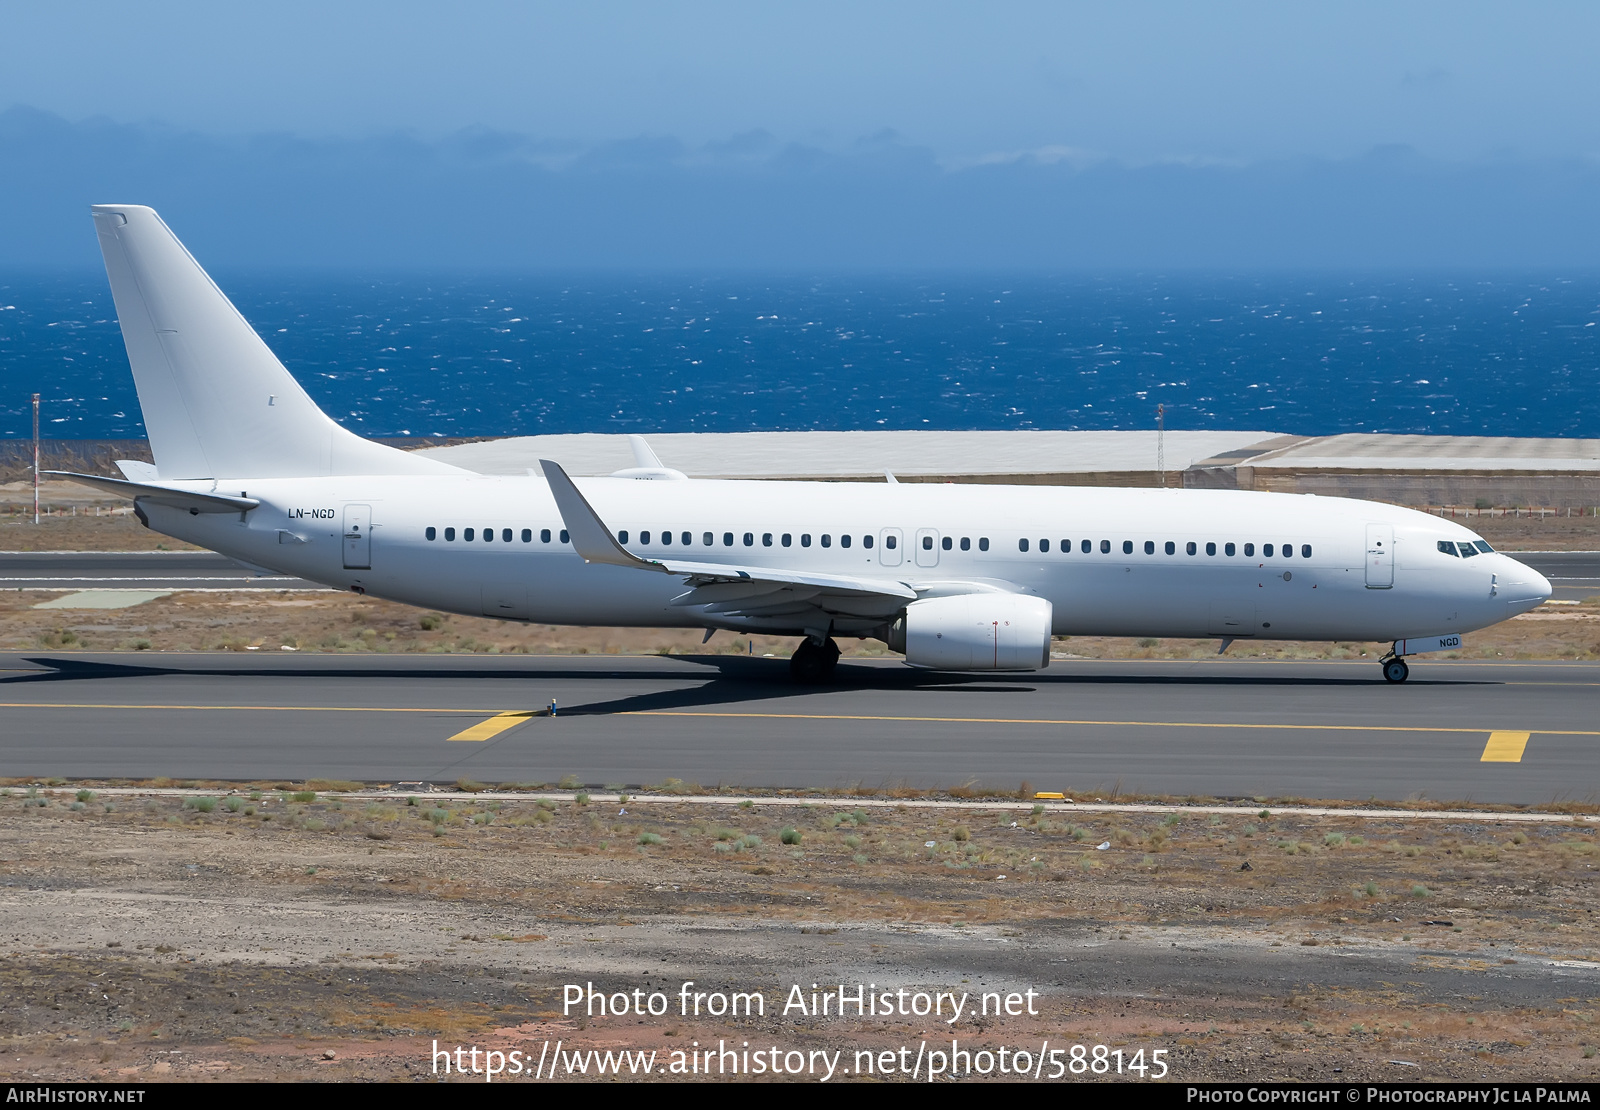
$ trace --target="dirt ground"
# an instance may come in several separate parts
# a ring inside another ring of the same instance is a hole
[[[802,1051],[873,1051],[960,1039],[970,1048],[1051,1044],[1165,1052],[1172,1079],[1600,1079],[1600,942],[1593,913],[1600,821],[1487,815],[1481,820],[1186,812],[1108,813],[989,799],[937,810],[891,799],[730,797],[716,802],[388,794],[374,798],[245,786],[208,795],[113,794],[102,784],[18,785],[0,794],[0,1074],[9,1079],[433,1079],[432,1042],[531,1053],[559,1038],[568,1050],[655,1049],[664,1068],[672,1050],[724,1041]],[[887,990],[1035,993],[1035,1013],[960,1020],[781,1012],[791,988],[860,983]],[[603,1017],[563,1011],[565,984],[662,993],[674,1007],[661,1017]],[[765,1016],[685,1019],[676,1008],[684,979],[703,991],[762,991]]]
[[[795,646],[792,638],[719,633],[704,647],[700,630],[633,628],[583,628],[526,624],[426,612],[405,605],[330,591],[181,591],[127,609],[38,609],[33,606],[63,594],[36,590],[0,591],[0,650],[235,650],[373,653],[444,652],[561,654],[750,653],[787,657]],[[1575,605],[1552,604],[1468,636],[1463,649],[1449,658],[1584,659],[1600,658],[1600,600],[1599,596]],[[1216,655],[1218,640],[1057,637],[1053,651],[1061,658],[1204,658]],[[1233,645],[1228,654],[1236,657],[1298,659],[1379,657],[1387,645],[1355,643],[1322,644],[1267,641]],[[839,640],[846,657],[874,657],[888,654],[886,646],[875,640]]]

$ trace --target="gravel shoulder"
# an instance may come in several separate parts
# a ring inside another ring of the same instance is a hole
[[[92,786],[17,784],[0,794],[0,970],[8,1002],[0,1011],[6,1078],[430,1078],[431,1042],[535,1050],[546,1038],[597,1048],[675,1049],[724,1039],[846,1053],[962,1036],[972,1044],[1077,1043],[1166,1050],[1174,1079],[1597,1079],[1600,948],[1593,911],[1600,823],[1577,818],[1527,822],[1293,815],[1034,812],[979,802],[964,810],[853,806],[849,797],[796,806],[678,801],[618,803],[342,795],[261,788],[213,797],[95,794]],[[790,986],[818,983],[980,993],[1038,991],[1037,1013],[944,1025],[918,1016],[822,1018],[779,1011]],[[593,1018],[562,1011],[565,984],[675,994],[686,979],[707,990],[763,992],[765,1016]]]

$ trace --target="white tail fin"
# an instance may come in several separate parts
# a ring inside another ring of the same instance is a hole
[[[366,440],[342,428],[321,411],[152,209],[134,205],[99,205],[92,211],[156,466],[162,479],[325,476],[343,474],[423,474],[462,473],[458,468]]]

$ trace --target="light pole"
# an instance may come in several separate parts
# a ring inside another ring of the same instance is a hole
[[[1157,465],[1160,487],[1165,488],[1167,483],[1164,462],[1164,404],[1158,404],[1158,452]]]
[[[40,440],[39,436],[40,396],[37,392],[32,397],[33,443],[33,514],[35,526],[40,523],[39,495],[40,477]]]

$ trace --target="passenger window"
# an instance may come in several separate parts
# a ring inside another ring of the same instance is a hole
[[[1153,541],[1145,541],[1143,546],[1145,554],[1149,555],[1154,554],[1155,546]]]
[[[425,531],[425,538],[429,541],[434,541],[437,535],[436,528],[432,526],[428,526]]]
[[[1172,541],[1166,541],[1164,547],[1165,554],[1170,555],[1175,554],[1175,543]]]
[[[1454,542],[1450,541],[1437,541],[1436,546],[1439,552],[1452,556],[1457,556]]]
[[[811,546],[812,538],[809,533],[801,534],[800,541],[801,548],[808,548]]]
[[[842,534],[840,538],[840,544],[842,548],[849,548],[852,543],[852,537],[848,534]],[[948,539],[945,544],[948,548]]]
[[[749,547],[754,545],[754,533],[745,533],[743,536],[743,545]]]
[[[924,535],[921,539],[923,549],[931,551],[933,548],[933,537],[930,535]]]
[[[989,550],[989,540],[985,537],[980,537],[978,543],[979,552],[985,552]]]
[[[773,544],[773,533],[764,533],[762,539],[762,545],[765,547],[771,547]],[[709,541],[709,533],[707,537]]]
[[[970,537],[962,537],[960,541],[960,549],[963,551],[969,551],[971,548],[971,542]]]
[[[1100,549],[1101,553],[1110,553],[1111,549],[1111,545],[1109,540],[1103,540],[1100,543]]]
[[[1186,554],[1192,556],[1197,553],[1197,546],[1195,542],[1189,541],[1186,545]]]
[[[1312,547],[1309,545],[1301,545],[1301,557],[1307,559],[1312,558]]]
[[[1086,539],[1081,541],[1080,546],[1080,551],[1083,553],[1091,553],[1092,549],[1092,541]]]
[[[1255,553],[1254,545],[1251,543],[1247,543],[1243,545],[1243,554],[1247,557],[1253,557]]]
[[[1274,552],[1274,545],[1270,544],[1265,544],[1262,548],[1263,557],[1268,558],[1272,557]]]
[[[946,536],[941,539],[941,548],[946,551],[952,550],[953,545],[952,537]]]
[[[702,544],[705,546],[714,546],[714,534],[710,532],[704,532],[702,535]]]
[[[532,528],[523,528],[521,531],[521,542],[526,543],[531,543],[533,536]]]
[[[495,530],[491,527],[483,530],[483,536],[484,542],[492,542],[495,538]]]
[[[692,544],[692,533],[686,531],[681,533],[680,538],[680,543],[685,546],[688,546]]]
[[[730,532],[723,533],[723,545],[727,547],[733,546],[734,540],[734,535]]]
[[[1039,548],[1041,552],[1049,552],[1050,548],[1050,541],[1047,539],[1040,539],[1039,544]]]
[[[566,544],[570,542],[570,536],[568,530],[562,529],[559,534],[559,539],[561,543]]]
[[[540,541],[543,543],[547,543],[551,542],[551,530],[547,528],[540,531]]]
[[[618,534],[618,542],[625,546],[629,541],[629,534],[628,530],[620,530]],[[545,531],[543,538],[548,543],[548,531]]]
[[[1217,554],[1217,547],[1215,542],[1208,542],[1206,545],[1206,554],[1213,557]]]
[[[1019,551],[1026,552],[1029,550],[1029,541],[1025,538],[1018,540]]]
[[[444,531],[445,541],[454,541],[456,537],[456,530],[452,527],[447,527]]]
[[[820,538],[821,546],[825,548],[831,547],[831,534],[822,534]]]
[[[784,533],[781,538],[781,543],[783,547],[790,547],[792,544],[792,534]]]
[[[464,541],[472,541],[475,537],[475,530],[472,528],[464,528],[462,535]]]
[[[863,536],[863,547],[870,550],[874,544],[874,537],[869,534]]]
[[[1281,553],[1284,558],[1293,558],[1294,548],[1292,543],[1286,543],[1281,546]]]
[[[1237,551],[1234,543],[1230,542],[1225,544],[1224,549],[1224,554],[1228,557],[1233,557]]]
[[[1129,540],[1123,541],[1122,549],[1124,554],[1131,554],[1133,551],[1133,541]]]
[[[648,530],[641,530],[640,535],[640,543],[643,545],[649,545],[651,541],[651,532]]]
[[[888,535],[884,537],[884,544],[887,549],[892,550],[896,549],[897,545],[897,538],[893,535]]]
[[[512,529],[506,528],[502,530],[501,540],[508,543],[512,541],[513,535]]]
[[[661,534],[660,543],[665,546],[670,546],[673,541],[673,536],[670,530],[664,530]]]
[[[1059,550],[1063,553],[1070,553],[1072,548],[1072,542],[1068,539],[1062,539],[1059,544]]]

